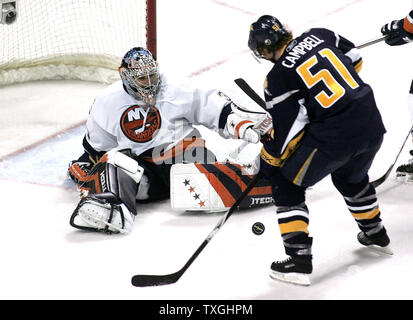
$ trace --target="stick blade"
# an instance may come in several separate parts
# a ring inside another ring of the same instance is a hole
[[[173,284],[173,283],[177,282],[180,277],[181,273],[172,273],[174,274],[162,275],[134,275],[131,280],[132,285],[136,287],[142,287],[157,286]]]

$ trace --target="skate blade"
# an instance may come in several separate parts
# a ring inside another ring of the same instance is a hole
[[[413,175],[405,174],[397,174],[396,177],[396,181],[400,183],[411,184],[413,184]]]
[[[382,246],[372,245],[367,245],[368,248],[373,250],[377,252],[383,253],[388,255],[392,255],[394,254],[390,246],[380,247]]]
[[[296,273],[282,273],[274,271],[271,271],[270,276],[272,279],[281,281],[298,285],[304,286],[308,286],[312,283],[310,283],[310,279],[308,274]]]

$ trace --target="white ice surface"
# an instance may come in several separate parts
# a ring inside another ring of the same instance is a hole
[[[82,232],[69,226],[69,218],[79,199],[72,184],[64,180],[67,163],[80,155],[84,121],[96,93],[102,88],[102,84],[71,81],[50,81],[27,83],[0,88],[0,160],[1,230],[0,299],[288,299],[412,299],[413,236],[413,186],[394,183],[394,172],[385,184],[378,188],[383,221],[391,237],[394,255],[390,257],[380,255],[360,246],[356,239],[358,229],[341,198],[327,177],[308,192],[308,204],[311,219],[309,228],[313,238],[314,270],[309,287],[301,287],[273,281],[268,275],[272,260],[285,257],[273,206],[257,210],[235,213],[222,228],[176,284],[161,287],[137,288],[129,284],[133,274],[165,274],[174,272],[181,268],[210,232],[222,215],[175,212],[170,210],[168,201],[139,206],[133,232],[126,236]],[[171,76],[187,77],[199,86],[219,88],[240,103],[251,108],[258,108],[233,83],[234,78],[243,77],[261,94],[264,76],[271,66],[265,63],[259,65],[251,56],[246,46],[249,24],[265,13],[274,15],[291,27],[297,35],[311,26],[329,27],[358,44],[380,35],[379,29],[385,22],[404,17],[412,7],[412,1],[336,0],[289,1],[245,0],[182,0],[176,1],[158,0],[158,57],[162,71]],[[370,172],[372,180],[381,176],[392,163],[411,125],[406,99],[412,78],[413,44],[397,48],[380,43],[362,50],[364,65],[360,75],[372,86],[388,132]],[[236,141],[223,141],[217,134],[201,129],[210,148],[222,159],[240,143]],[[267,228],[262,236],[251,233],[251,225],[258,220]],[[413,142],[409,139],[397,165],[406,161]],[[241,156],[247,159],[259,150],[259,146],[250,146]]]

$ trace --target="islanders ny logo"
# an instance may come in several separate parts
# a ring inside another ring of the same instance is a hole
[[[150,141],[155,137],[159,130],[161,125],[161,119],[159,111],[153,106],[145,106],[133,105],[123,112],[120,120],[120,124],[122,131],[126,136],[126,137],[135,142],[141,143]]]

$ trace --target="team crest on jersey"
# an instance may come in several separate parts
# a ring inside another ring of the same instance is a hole
[[[134,105],[125,110],[121,117],[120,124],[123,133],[132,141],[140,143],[147,142],[153,139],[156,135],[161,126],[161,117],[159,111],[153,106],[144,106]]]

